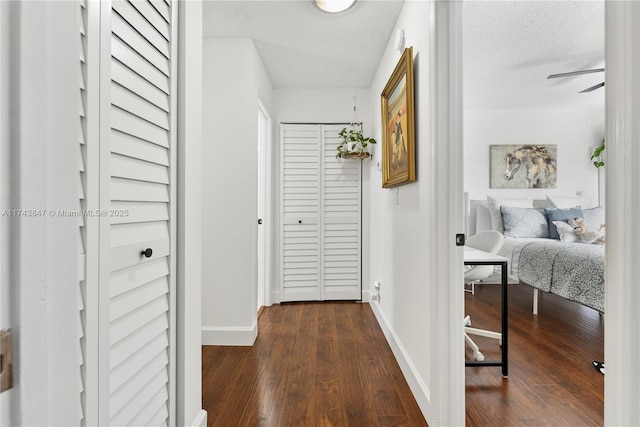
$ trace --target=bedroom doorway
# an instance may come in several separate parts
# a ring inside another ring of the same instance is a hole
[[[603,72],[562,79],[546,79],[547,75],[586,68],[604,68],[604,2],[466,2],[463,6],[463,34],[464,190],[471,200],[486,200],[487,195],[499,198],[530,198],[536,200],[535,207],[542,208],[549,197],[590,200],[592,207],[604,204],[604,173],[593,166],[589,158],[594,149],[602,142],[605,134],[604,88],[583,94],[577,93],[602,81]],[[516,334],[529,334],[529,342],[539,342],[541,335],[554,326],[547,323],[551,315],[560,319],[565,315],[578,333],[564,337],[575,345],[573,352],[575,361],[553,373],[555,377],[547,380],[554,393],[564,393],[560,379],[575,374],[559,374],[561,370],[571,369],[578,376],[587,379],[587,383],[575,386],[582,394],[582,401],[589,401],[598,408],[590,415],[595,424],[602,424],[604,411],[604,377],[593,368],[590,361],[604,358],[604,317],[592,309],[547,293],[542,295],[538,318],[531,313],[532,289],[512,284],[510,288],[510,320],[530,323],[510,326],[509,344],[510,360],[509,390],[524,389],[535,390],[536,381],[526,380],[527,373],[518,367]],[[491,176],[503,177],[507,167],[491,159],[492,146],[511,145],[552,145],[557,151],[557,182],[553,188],[518,188],[507,183],[497,187],[491,180]],[[507,384],[493,368],[485,368],[482,374],[467,368],[465,389],[468,425],[477,422],[482,415],[473,408],[482,407],[480,396],[488,396],[487,387],[499,394]],[[491,301],[499,303],[494,286],[487,284],[476,288],[476,295],[465,294],[467,312],[473,303],[479,307],[473,326],[491,329]],[[480,339],[482,349],[496,344]],[[486,30],[486,22],[494,23],[490,35]],[[516,303],[525,305],[521,311],[511,308]],[[537,356],[530,355],[530,363],[538,364]],[[550,314],[551,309],[567,312]],[[511,395],[503,394],[502,399],[509,400]],[[593,408],[576,411],[584,414]],[[576,409],[582,404],[578,398]]]

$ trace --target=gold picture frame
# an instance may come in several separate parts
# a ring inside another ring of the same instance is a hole
[[[382,135],[382,167],[383,177],[382,188],[390,188],[409,183],[415,181],[415,138],[414,105],[413,58],[413,52],[412,47],[407,47],[401,57],[381,95],[382,124],[383,128]]]

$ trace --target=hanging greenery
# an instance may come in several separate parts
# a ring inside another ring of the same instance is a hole
[[[593,162],[593,163],[596,168],[605,167],[604,156],[605,145],[605,141],[603,138],[602,144],[595,148],[593,153],[591,157],[590,158]]]
[[[368,150],[368,144],[376,144],[376,140],[370,137],[364,137],[362,131],[362,124],[358,121],[357,110],[357,96],[353,95],[353,117],[349,129],[344,128],[337,134],[342,138],[342,142],[337,148],[336,158],[341,158],[345,159],[354,158],[361,159],[370,157],[371,155]]]
[[[338,134],[342,139],[342,143],[337,148],[336,158],[365,158],[370,156],[368,149],[368,144],[376,144],[376,140],[370,137],[364,137],[360,128],[356,125],[350,129],[344,128]]]

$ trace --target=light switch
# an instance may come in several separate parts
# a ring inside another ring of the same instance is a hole
[[[394,203],[395,205],[399,205],[399,188],[396,188],[392,191],[394,191]]]

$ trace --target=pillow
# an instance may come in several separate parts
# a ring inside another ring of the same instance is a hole
[[[489,210],[491,218],[492,229],[504,234],[504,230],[500,208],[501,206],[518,207],[524,207],[533,208],[533,198],[498,198],[487,196],[487,199],[489,203]]]
[[[547,196],[547,200],[551,208],[559,208],[563,209],[570,208],[578,206],[582,208],[590,208],[594,206],[591,197],[587,196]]]
[[[543,209],[531,208],[525,208],[502,206],[501,208],[504,230],[504,235],[517,238],[549,238],[549,231],[546,217]]]
[[[547,215],[549,227],[549,237],[553,239],[560,239],[556,225],[552,222],[557,221],[565,221],[569,219],[577,217],[584,218],[583,213],[579,206],[574,208],[566,209],[557,209],[545,208],[545,212]]]
[[[575,234],[573,227],[566,222],[562,221],[551,221],[556,227],[562,242],[566,242],[573,243],[579,241],[579,237]]]
[[[582,209],[584,217],[582,217],[585,221],[589,229],[598,229],[601,224],[605,224],[605,207],[597,207],[590,209]]]
[[[483,202],[478,204],[476,210],[476,233],[487,230],[492,230],[491,218],[489,208],[487,202]]]

